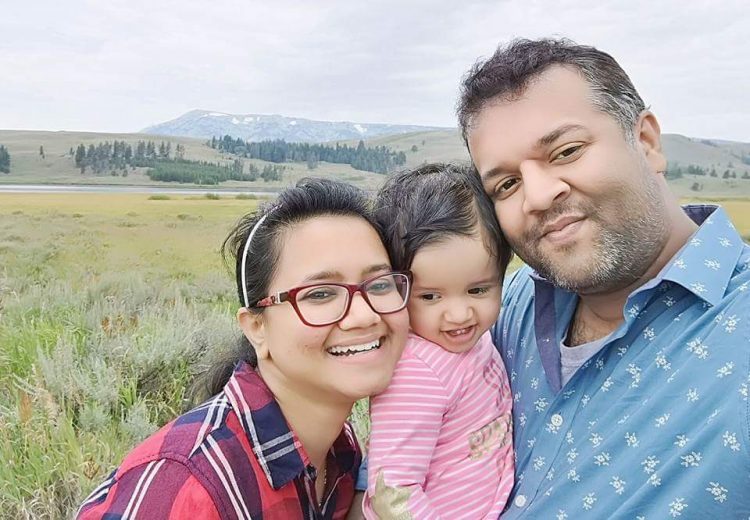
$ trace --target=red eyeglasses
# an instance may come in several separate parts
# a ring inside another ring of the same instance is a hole
[[[372,310],[380,315],[398,312],[406,306],[410,294],[412,275],[408,270],[401,272],[390,272],[370,278],[358,284],[328,283],[317,283],[294,288],[268,296],[258,301],[252,308],[262,308],[289,302],[303,323],[309,326],[325,326],[339,322],[348,314],[354,294],[359,292]]]

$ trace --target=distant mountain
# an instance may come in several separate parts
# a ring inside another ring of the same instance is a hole
[[[252,141],[283,139],[289,142],[321,142],[342,140],[367,139],[383,136],[426,131],[445,130],[445,128],[410,125],[398,125],[365,123],[320,121],[275,115],[246,114],[242,115],[200,110],[193,110],[173,120],[143,129],[142,133],[161,135],[207,138],[214,136],[230,135]]]

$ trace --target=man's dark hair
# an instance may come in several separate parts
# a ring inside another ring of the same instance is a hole
[[[515,39],[505,47],[500,46],[490,58],[484,61],[479,61],[468,71],[463,80],[457,110],[460,127],[465,143],[475,118],[485,107],[488,102],[500,100],[513,100],[524,94],[530,82],[552,66],[560,65],[572,68],[579,72],[589,85],[592,95],[592,104],[598,109],[612,116],[622,129],[628,142],[634,142],[634,127],[639,115],[647,108],[626,73],[610,55],[590,46],[579,45],[569,39]]]
[[[376,221],[383,232],[385,241],[394,270],[409,270],[417,252],[422,248],[453,236],[472,236],[479,233],[489,254],[497,260],[501,278],[513,254],[498,225],[492,202],[485,193],[478,174],[473,167],[453,164],[434,163],[424,165],[412,170],[402,171],[391,176],[378,193],[375,204]]]

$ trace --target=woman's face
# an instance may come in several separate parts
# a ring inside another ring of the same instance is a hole
[[[358,292],[353,298],[348,314],[338,323],[320,327],[311,327],[302,322],[290,303],[267,307],[261,316],[257,331],[262,338],[252,340],[258,352],[258,367],[261,374],[272,389],[283,387],[307,397],[345,402],[353,401],[382,391],[387,385],[404,346],[408,330],[408,314],[405,309],[389,315],[379,315],[370,308]],[[270,284],[269,295],[304,285],[329,282],[357,284],[376,275],[390,270],[390,263],[384,247],[376,231],[363,219],[350,216],[319,216],[288,228],[279,239],[279,259],[275,275]],[[380,346],[369,351],[343,356],[330,353],[337,347],[373,345],[376,341]]]

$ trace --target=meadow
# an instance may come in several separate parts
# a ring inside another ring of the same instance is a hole
[[[195,404],[190,390],[196,375],[219,353],[236,340],[234,318],[237,306],[232,281],[220,258],[219,249],[225,235],[240,216],[256,207],[258,201],[245,199],[186,198],[168,199],[143,195],[0,195],[0,436],[0,518],[69,518],[83,497],[112,470],[130,448],[162,424]]]
[[[69,518],[85,495],[111,472],[126,452],[158,427],[206,397],[199,384],[201,372],[238,338],[234,317],[237,305],[232,279],[218,254],[222,241],[238,218],[256,207],[258,200],[215,196],[175,197],[121,194],[0,194],[0,461],[0,518]],[[750,238],[750,200],[722,202],[745,238]],[[360,405],[355,412],[361,434],[366,430],[366,408]]]

